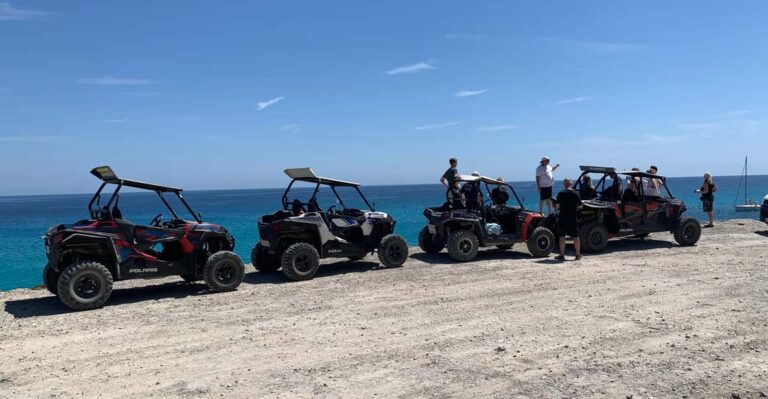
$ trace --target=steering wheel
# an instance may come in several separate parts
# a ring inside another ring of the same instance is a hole
[[[335,210],[336,206],[337,205],[332,205],[325,211],[329,214],[337,213],[336,212]]]
[[[150,225],[151,226],[155,227],[159,227],[162,219],[163,214],[161,213],[156,216],[151,220]]]

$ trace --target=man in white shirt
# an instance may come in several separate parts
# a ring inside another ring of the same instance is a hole
[[[536,170],[536,179],[537,189],[540,194],[539,210],[543,213],[544,204],[546,203],[547,209],[547,214],[552,214],[552,187],[554,183],[554,173],[560,165],[550,166],[550,160],[548,156],[543,156]]]

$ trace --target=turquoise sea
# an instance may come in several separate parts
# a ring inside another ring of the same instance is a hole
[[[0,290],[29,287],[41,284],[40,277],[45,260],[41,237],[49,226],[88,218],[87,206],[92,194],[71,195],[8,196],[0,198]],[[202,213],[205,220],[225,226],[237,239],[236,251],[248,263],[251,246],[259,239],[256,224],[258,216],[278,210],[284,189],[265,189],[185,192],[185,197],[196,211]],[[408,185],[404,186],[370,186],[362,188],[369,200],[375,203],[377,209],[392,214],[397,220],[397,232],[405,237],[411,245],[416,245],[418,232],[424,225],[423,211],[425,207],[439,205],[443,202],[444,191],[441,185]],[[125,218],[139,224],[146,224],[158,213],[168,213],[155,194],[143,192],[126,193],[121,194],[120,204]],[[716,194],[715,211],[717,220],[737,218],[758,218],[758,212],[735,212],[733,206],[739,182],[739,176],[715,177],[719,190]],[[687,203],[691,215],[705,220],[698,194],[693,191],[701,185],[701,177],[691,178],[668,178],[668,184],[674,195]],[[533,208],[539,206],[534,182],[519,182],[512,184],[527,207]],[[759,201],[768,193],[768,176],[750,176],[750,198]],[[333,204],[325,193],[320,202],[325,207]],[[309,193],[305,188],[295,193],[299,196]],[[345,198],[354,194],[346,191]]]

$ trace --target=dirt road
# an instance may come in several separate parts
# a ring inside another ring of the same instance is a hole
[[[665,233],[647,239],[612,241],[606,254],[586,256],[579,263],[529,258],[522,245],[510,251],[485,251],[474,263],[452,264],[445,253],[428,256],[415,250],[403,269],[374,270],[373,257],[357,263],[341,262],[325,266],[314,281],[288,283],[281,275],[250,272],[238,292],[208,295],[203,284],[186,284],[173,280],[119,283],[111,301],[103,309],[72,314],[44,290],[19,290],[0,293],[0,397],[392,397],[515,397],[694,398],[756,398],[768,391],[768,227],[756,221],[731,221],[706,230],[698,247],[681,248]]]

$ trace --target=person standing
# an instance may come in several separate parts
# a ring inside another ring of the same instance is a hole
[[[643,188],[644,196],[657,197],[661,195],[661,183],[660,179],[652,178],[648,178]],[[652,165],[647,171],[648,174],[656,175],[658,171],[658,167]]]
[[[459,173],[457,167],[458,162],[456,158],[449,158],[449,167],[440,178],[440,183],[449,188],[455,187],[459,178]]]
[[[581,259],[580,246],[580,240],[578,232],[577,219],[577,211],[582,205],[582,201],[580,196],[573,188],[572,180],[566,177],[563,181],[564,189],[558,193],[556,200],[556,205],[558,210],[557,221],[560,253],[557,259],[563,261],[565,260],[565,236],[573,237],[574,246],[576,255],[575,260]]]
[[[708,224],[702,226],[708,228],[714,227],[713,205],[714,199],[714,194],[717,190],[714,180],[711,174],[708,172],[704,174],[704,181],[702,186],[697,192],[701,194],[700,198],[702,202],[704,212],[707,214],[708,220]]]
[[[555,165],[554,167],[550,166],[550,158],[544,155],[541,159],[540,164],[536,170],[536,179],[537,189],[540,194],[539,210],[543,213],[544,205],[546,202],[547,214],[552,214],[552,187],[554,183],[554,172],[559,168],[559,164]]]

